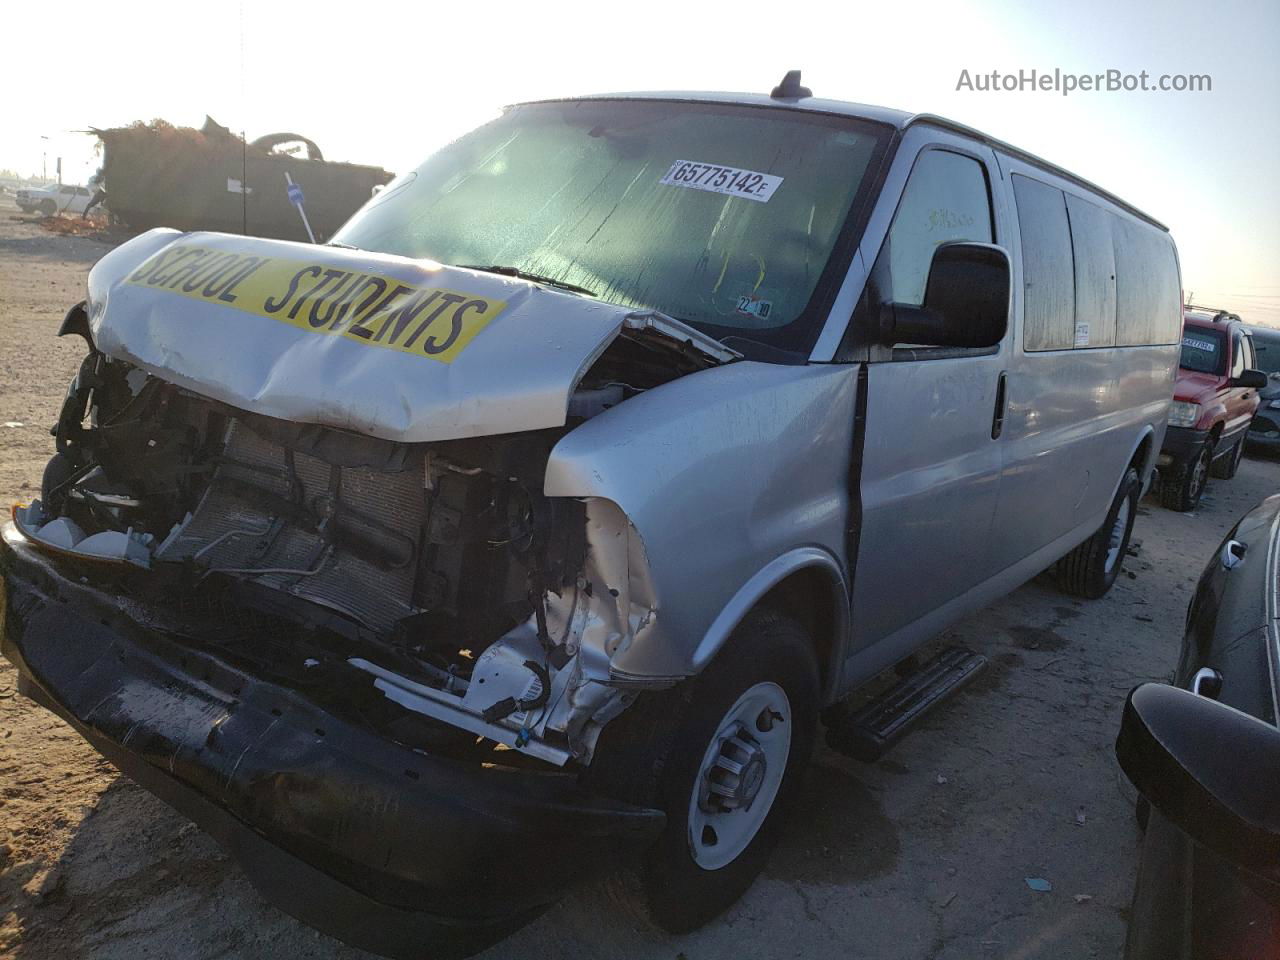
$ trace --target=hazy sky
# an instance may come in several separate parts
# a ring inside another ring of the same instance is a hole
[[[70,132],[154,118],[198,127],[206,114],[252,137],[283,129],[316,139],[328,158],[374,163],[398,172],[513,101],[592,92],[665,89],[769,90],[787,68],[799,67],[816,95],[937,113],[974,125],[1073,170],[1129,200],[1169,225],[1180,248],[1184,287],[1197,301],[1236,309],[1248,320],[1280,326],[1280,56],[1280,4],[1272,0],[1177,0],[1159,5],[1116,0],[1032,4],[998,0],[863,5],[760,2],[634,5],[612,10],[597,0],[431,4],[370,0],[359,3],[206,2],[197,4],[63,1],[55,10],[7,18],[40,36],[40,42],[7,43],[0,66],[0,165],[38,173],[42,151],[64,156],[64,179],[83,182],[96,166],[89,139]],[[961,69],[973,74],[1029,70],[1211,75],[1212,92],[957,92]]]

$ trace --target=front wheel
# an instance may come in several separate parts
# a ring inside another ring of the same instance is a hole
[[[1235,444],[1229,454],[1217,460],[1212,464],[1210,472],[1211,476],[1221,479],[1232,479],[1237,473],[1243,456],[1246,438],[1242,436]]]
[[[41,214],[47,217],[56,214],[56,206],[52,200],[44,200],[39,205],[39,210]]]
[[[1070,594],[1090,599],[1100,598],[1108,592],[1119,575],[1132,532],[1141,485],[1136,469],[1130,467],[1123,478],[1105,521],[1095,534],[1057,562],[1057,575],[1062,588]]]
[[[761,610],[747,616],[715,660],[693,681],[638,703],[604,730],[591,773],[593,784],[632,802],[648,802],[666,811],[667,825],[641,867],[641,883],[649,916],[659,926],[672,933],[686,932],[707,923],[741,897],[764,867],[797,790],[813,746],[819,694],[817,671],[811,641],[800,624],[776,612]]]
[[[1160,492],[1162,504],[1167,508],[1180,512],[1186,512],[1195,508],[1199,503],[1209,478],[1212,459],[1212,446],[1206,442],[1193,455],[1189,461],[1177,466],[1169,472],[1169,476],[1161,479]]]

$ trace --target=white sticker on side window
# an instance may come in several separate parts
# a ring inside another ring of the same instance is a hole
[[[1213,341],[1200,339],[1188,336],[1183,336],[1182,345],[1210,353],[1216,352],[1216,345]]]
[[[783,181],[783,177],[715,164],[677,160],[660,180],[661,184],[690,188],[753,200],[759,202],[767,202]]]
[[[1090,323],[1087,321],[1077,321],[1075,325],[1074,347],[1086,347],[1089,345],[1090,333]]]

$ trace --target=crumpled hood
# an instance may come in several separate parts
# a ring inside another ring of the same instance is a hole
[[[327,425],[400,442],[432,441],[563,426],[569,398],[581,376],[633,316],[625,308],[553,291],[520,280],[391,255],[231,235],[155,229],[108,253],[89,273],[88,315],[96,346],[107,355],[130,362],[160,378],[235,407],[286,420]],[[687,327],[691,340],[706,339]]]

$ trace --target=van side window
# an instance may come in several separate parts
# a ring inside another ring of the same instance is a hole
[[[1126,218],[1086,200],[1020,174],[1012,175],[1023,256],[1023,350],[1032,351],[1177,343],[1181,332],[1180,286],[1174,250],[1169,236],[1157,227]]]
[[[1066,200],[1062,190],[1016,174],[1011,177],[1014,189],[1021,240],[1023,267],[1023,341],[1025,351],[1071,349],[1075,341],[1075,285],[1070,226],[1068,219]]]
[[[1112,215],[1117,279],[1117,346],[1178,343],[1181,331],[1180,284],[1171,240],[1165,232]]]
[[[1117,293],[1115,253],[1113,245],[1111,215],[1099,206],[1073,195],[1066,194],[1066,202],[1074,257],[1075,321],[1073,345],[1079,347],[1113,346],[1116,342],[1117,314]]]
[[[879,302],[895,302],[921,306],[934,249],[942,242],[961,241],[993,242],[992,211],[986,174],[982,165],[971,157],[941,149],[932,149],[921,154],[913,167],[885,241],[872,272]]]

